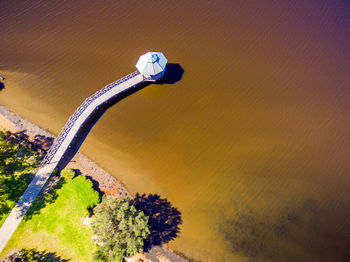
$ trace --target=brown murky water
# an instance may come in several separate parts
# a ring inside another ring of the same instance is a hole
[[[6,87],[0,94],[0,103],[58,134],[71,113],[86,97],[106,84],[134,70],[138,56],[149,50],[163,51],[171,62],[181,64],[185,71],[182,80],[172,85],[152,85],[120,102],[108,111],[94,128],[82,147],[82,151],[95,160],[123,182],[131,192],[157,193],[166,198],[181,211],[183,220],[180,236],[169,243],[172,248],[196,260],[211,261],[348,261],[350,257],[350,163],[350,121],[350,2],[317,0],[305,1],[234,1],[0,1],[0,71],[7,76]]]

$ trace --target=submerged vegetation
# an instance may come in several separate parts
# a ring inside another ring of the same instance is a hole
[[[40,160],[39,153],[25,145],[26,141],[19,142],[14,134],[9,132],[5,133],[0,130],[0,226],[3,222],[30,182],[33,176],[30,172],[32,170],[39,164]]]

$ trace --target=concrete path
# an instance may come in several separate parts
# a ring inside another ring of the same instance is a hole
[[[33,202],[52,173],[57,164],[49,164],[39,169],[32,181],[29,185],[26,190],[9,215],[0,229],[0,252],[1,252],[21,221],[24,216]]]
[[[111,99],[136,86],[144,82],[143,76],[137,71],[136,71],[108,85],[88,98],[83,102],[69,119],[42,162],[42,167],[37,172],[32,181],[3,224],[0,229],[0,252],[2,251],[33,202],[61,160],[73,141],[81,127],[87,122],[89,117],[97,108]]]

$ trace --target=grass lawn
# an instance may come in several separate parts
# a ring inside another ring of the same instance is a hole
[[[63,183],[53,192],[49,196],[49,201],[43,201],[43,196],[36,200],[33,206],[21,223],[3,251],[0,255],[0,259],[4,259],[4,257],[14,249],[20,249],[24,248],[42,251],[52,252],[63,259],[69,259],[69,261],[92,261],[92,255],[95,249],[95,245],[91,242],[92,232],[90,228],[82,224],[82,219],[88,215],[88,208],[96,205],[100,202],[99,194],[92,187],[92,182],[83,176],[78,176],[73,179],[66,175],[62,180]]]

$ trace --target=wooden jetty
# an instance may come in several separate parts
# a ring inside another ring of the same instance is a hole
[[[145,68],[139,68],[139,61],[137,65],[138,70],[106,86],[86,99],[76,110],[69,119],[51,147],[41,164],[42,164],[32,181],[3,224],[0,229],[0,252],[1,252],[14,232],[31,205],[51,175],[63,159],[65,154],[71,146],[79,131],[87,125],[91,116],[98,108],[116,97],[121,99],[125,97],[124,92],[129,92],[136,88],[141,84],[147,81],[153,82],[163,76],[165,71],[165,66],[167,61],[163,54],[159,53],[162,62],[163,62],[161,70],[156,72],[152,69],[152,63],[159,62],[159,59],[154,59],[155,52],[150,52],[138,60],[145,63]],[[155,74],[141,74],[142,71],[151,71]],[[149,61],[146,59],[153,59]]]

